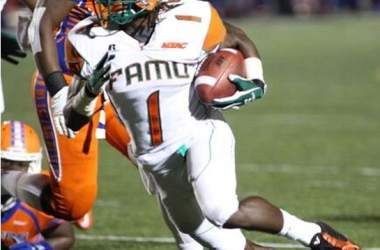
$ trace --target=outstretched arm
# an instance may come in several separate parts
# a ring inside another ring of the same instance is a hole
[[[58,30],[60,24],[64,18],[70,11],[75,6],[75,2],[71,0],[38,0],[36,6],[35,5],[31,23],[28,29],[28,34],[31,46],[39,72],[42,74],[46,87],[51,98],[50,105],[55,127],[58,133],[67,135],[70,133],[65,125],[63,113],[63,108],[67,100],[68,86],[65,79],[58,62],[58,55],[54,32]]]
[[[58,29],[60,24],[65,17],[75,5],[74,1],[68,0],[62,0],[58,1],[52,0],[41,0],[37,4],[34,11],[32,24],[28,31],[34,34],[34,38],[31,42],[32,50],[35,56],[35,60],[38,68],[44,79],[50,96],[53,96],[66,85],[65,81],[58,62],[58,55],[56,47],[56,43],[54,37],[54,32]]]

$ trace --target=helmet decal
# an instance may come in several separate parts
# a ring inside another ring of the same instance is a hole
[[[24,124],[20,122],[16,121],[11,121],[11,147],[13,147],[17,150],[18,149],[24,150],[26,151],[25,139],[24,128]]]

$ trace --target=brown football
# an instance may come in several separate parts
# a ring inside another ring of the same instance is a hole
[[[236,74],[245,77],[244,58],[241,52],[234,49],[226,48],[219,51],[208,56],[205,60],[201,66],[196,78],[195,82],[195,86],[201,101],[205,103],[210,103],[213,99],[225,97],[233,95],[236,91],[236,87],[228,79],[229,74]]]

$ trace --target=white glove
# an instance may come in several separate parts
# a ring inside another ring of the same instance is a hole
[[[55,127],[59,135],[65,135],[70,138],[74,138],[75,137],[75,133],[71,129],[67,128],[65,121],[64,115],[63,114],[63,110],[67,101],[68,92],[69,88],[70,87],[66,86],[61,89],[50,99],[51,103],[51,108],[54,124]]]

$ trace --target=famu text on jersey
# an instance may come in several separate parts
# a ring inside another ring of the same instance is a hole
[[[116,81],[118,77],[124,73],[126,80],[126,86],[130,85],[134,83],[140,83],[161,80],[185,79],[190,77],[188,70],[188,65],[183,63],[163,61],[161,60],[151,60],[144,62],[138,62],[130,64],[123,69],[121,68],[113,71],[110,75],[110,86],[112,90],[112,83]]]

